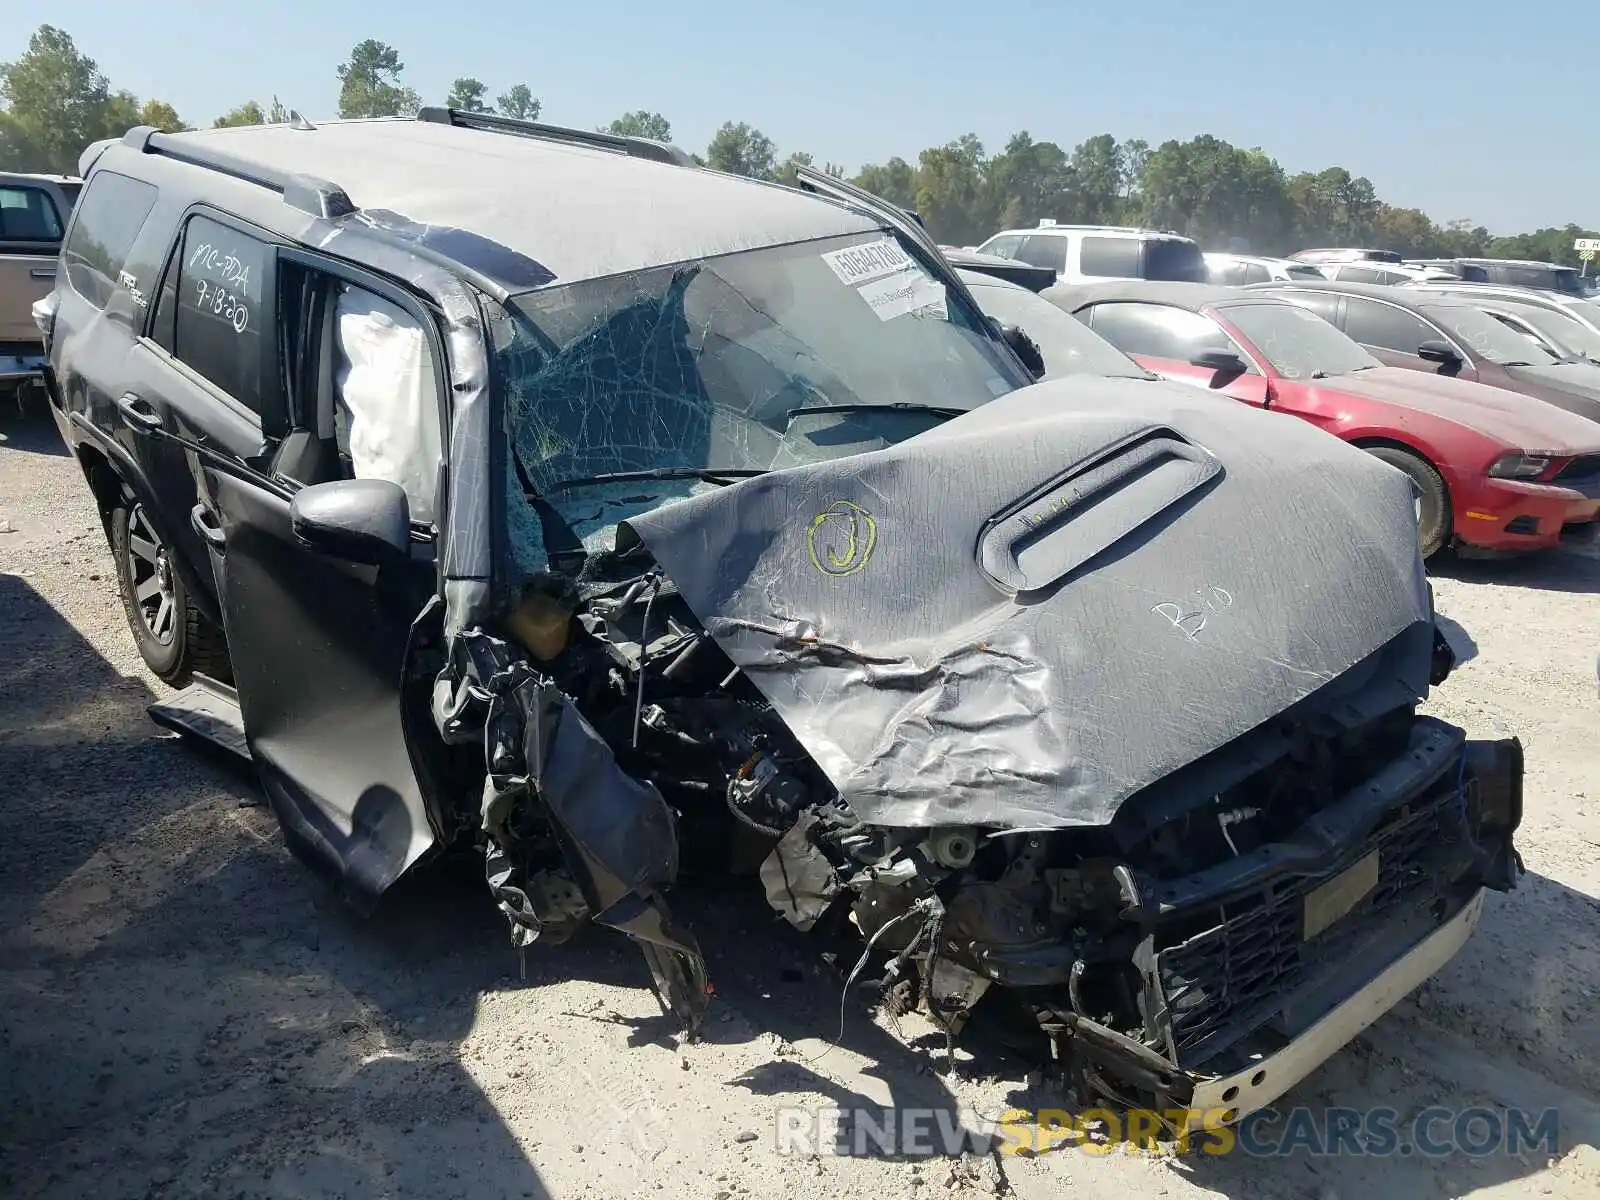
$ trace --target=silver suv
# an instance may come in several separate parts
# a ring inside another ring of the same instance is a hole
[[[998,232],[976,249],[980,252],[1056,270],[1059,282],[1075,283],[1104,279],[1141,279],[1180,282],[1207,282],[1207,267],[1198,242],[1173,232],[1127,227],[1088,225],[1066,225],[1047,219],[1034,228]]]

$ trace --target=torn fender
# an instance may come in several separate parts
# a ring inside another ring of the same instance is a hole
[[[488,882],[519,946],[531,945],[546,927],[539,905],[510,848],[517,835],[510,827],[521,805],[530,805],[545,821],[583,895],[591,920],[624,932],[643,949],[660,1003],[694,1035],[703,1017],[709,992],[704,962],[693,934],[675,925],[661,893],[677,879],[678,847],[674,814],[655,787],[624,772],[606,742],[578,710],[569,696],[508,643],[476,629],[456,635],[451,664],[440,678],[435,701],[442,728],[458,733],[476,724],[466,710],[479,707],[487,768],[482,813]]]

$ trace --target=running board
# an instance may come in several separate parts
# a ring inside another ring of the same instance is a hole
[[[190,685],[167,700],[148,706],[147,711],[152,720],[162,727],[201,739],[247,762],[251,761],[236,690],[197,672]]]

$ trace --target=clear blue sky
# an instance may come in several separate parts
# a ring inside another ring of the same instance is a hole
[[[744,0],[459,4],[400,0],[360,5],[314,0],[238,5],[155,0],[73,0],[50,13],[119,88],[168,100],[190,124],[203,124],[249,98],[279,98],[313,118],[336,113],[338,65],[357,41],[370,36],[396,46],[405,65],[402,81],[439,103],[457,75],[485,80],[491,96],[524,79],[544,102],[544,119],[588,128],[637,107],[666,114],[679,144],[701,150],[722,120],[749,120],[779,145],[854,168],[974,132],[993,150],[1018,128],[1068,147],[1100,131],[1158,142],[1208,132],[1244,146],[1260,145],[1291,171],[1341,165],[1372,180],[1382,198],[1445,221],[1464,216],[1504,234],[1569,222],[1600,225],[1600,8],[1596,0],[1526,0],[1511,6],[1480,0],[1219,0],[1209,5],[1158,0],[1051,6],[1030,1],[987,6],[943,0],[820,0],[784,6]],[[8,19],[0,29],[0,60],[22,51],[32,26]]]

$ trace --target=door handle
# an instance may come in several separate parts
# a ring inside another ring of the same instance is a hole
[[[225,546],[225,535],[222,529],[213,522],[213,517],[204,504],[196,504],[191,511],[191,526],[199,536],[213,548],[220,550]]]
[[[57,273],[55,267],[37,267],[29,269],[30,278],[35,279],[55,279]]]
[[[147,402],[136,394],[129,392],[117,400],[116,405],[126,425],[138,432],[153,432],[161,429],[163,425],[162,419]]]

